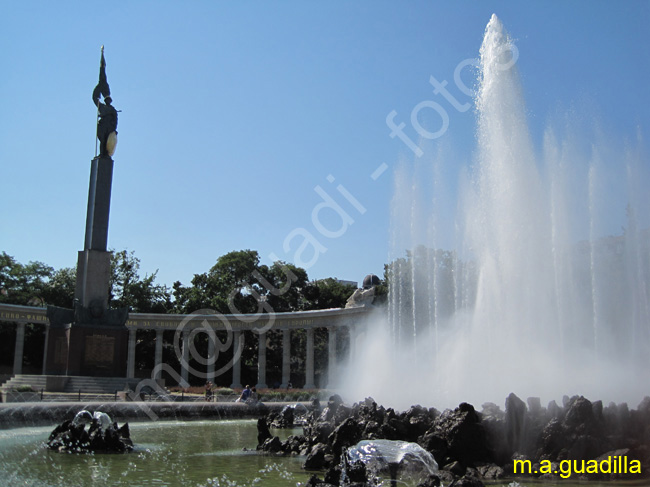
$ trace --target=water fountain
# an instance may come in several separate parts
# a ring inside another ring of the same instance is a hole
[[[374,485],[395,486],[398,482],[402,485],[417,485],[425,481],[438,471],[438,466],[432,455],[417,444],[403,441],[383,440],[363,440],[349,448],[345,457],[345,467],[360,462],[365,466],[366,478],[374,479]],[[344,469],[343,475],[344,479],[347,474]]]
[[[420,159],[411,167],[403,165],[396,172],[393,207],[391,276],[388,321],[367,334],[365,352],[353,367],[352,389],[357,396],[372,395],[378,402],[403,408],[415,403],[453,407],[465,399],[478,405],[486,401],[502,402],[509,393],[560,400],[564,394],[579,394],[608,401],[630,401],[636,407],[650,376],[650,234],[647,215],[649,166],[640,140],[618,148],[601,132],[586,140],[571,121],[560,131],[549,128],[543,136],[543,149],[536,150],[527,123],[527,114],[516,64],[514,44],[495,14],[487,25],[480,53],[480,71],[477,94],[477,155],[475,163],[462,171],[457,189],[443,188],[438,176],[457,161],[440,156],[431,161],[427,178]],[[456,214],[440,209],[454,206],[440,200],[440,194],[457,194]],[[606,236],[612,226],[612,214],[624,229],[623,235]],[[441,250],[443,243],[453,242],[453,250]],[[392,357],[378,363],[375,357]]]
[[[455,406],[462,402],[502,401],[511,392],[557,400],[563,394],[583,394],[593,398],[639,401],[648,382],[650,258],[648,222],[641,220],[648,205],[648,164],[642,149],[631,148],[616,153],[619,163],[613,170],[607,163],[611,148],[594,139],[587,154],[569,130],[563,136],[550,130],[545,134],[542,155],[536,153],[526,123],[526,113],[512,53],[511,42],[497,17],[490,19],[481,51],[482,76],[478,96],[478,159],[458,188],[458,212],[445,227],[439,206],[415,200],[425,179],[403,167],[397,173],[393,233],[406,239],[395,239],[388,320],[368,333],[359,361],[345,371],[354,382],[349,399],[371,394],[378,402],[401,408],[417,403],[438,407]],[[303,460],[289,457],[271,459],[242,451],[242,446],[257,444],[254,421],[182,421],[130,423],[136,449],[131,455],[60,455],[43,448],[51,426],[0,431],[0,474],[13,483],[29,482],[33,485],[83,485],[110,480],[113,485],[158,485],[166,478],[169,485],[291,485],[308,477],[299,467]],[[613,209],[626,217],[624,235],[604,238],[602,230],[613,184],[618,195],[625,194],[628,207]],[[454,234],[455,250],[440,251],[443,233]],[[431,161],[434,173],[445,159]],[[401,258],[404,247],[412,250],[408,259]]]

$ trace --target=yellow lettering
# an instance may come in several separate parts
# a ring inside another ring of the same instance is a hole
[[[525,474],[529,474],[531,473],[532,465],[530,460],[514,460],[514,470],[513,470],[515,474],[520,473]],[[518,472],[518,466],[521,466],[521,472]]]
[[[586,473],[588,473],[593,474],[598,473],[598,462],[595,460],[590,460],[587,462],[587,466]]]
[[[640,474],[641,472],[641,465],[639,460],[632,460],[630,463],[630,468],[629,473],[636,474]]]
[[[560,476],[563,478],[567,478],[570,477],[571,473],[571,461],[569,460],[561,460],[560,463],[559,467],[561,472]]]
[[[600,463],[599,469],[600,473],[611,473],[611,457],[607,457],[607,459],[606,460],[602,460]]]
[[[540,473],[543,474],[548,474],[552,473],[552,468],[551,461],[549,460],[542,460],[540,463]]]

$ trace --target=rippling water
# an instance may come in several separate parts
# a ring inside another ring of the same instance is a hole
[[[218,421],[134,423],[130,424],[132,438],[136,447],[134,452],[127,454],[66,454],[49,451],[44,445],[53,427],[12,429],[0,431],[0,486],[87,486],[91,485],[132,486],[266,486],[294,486],[309,479],[309,474],[301,469],[302,459],[294,457],[275,457],[244,451],[244,447],[255,449],[257,442],[256,422],[252,420],[228,420]],[[293,432],[286,431],[274,431],[282,438]]]

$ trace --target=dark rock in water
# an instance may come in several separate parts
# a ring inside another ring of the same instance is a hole
[[[485,465],[481,465],[476,467],[477,471],[483,479],[490,480],[499,480],[505,476],[505,472],[503,468],[495,464],[487,464]]]
[[[492,418],[496,420],[505,420],[505,414],[499,407],[499,406],[491,402],[487,402],[482,405],[482,409],[481,413],[484,419],[488,418]]]
[[[313,446],[311,451],[308,455],[303,466],[304,469],[311,470],[320,470],[326,466],[326,454],[330,452],[328,446],[323,443],[319,443]]]
[[[341,474],[341,469],[340,464],[329,468],[325,475],[324,481],[337,486],[340,484]]]
[[[343,404],[343,400],[340,395],[336,394],[333,394],[328,400],[328,407],[337,406]]]
[[[564,420],[564,423],[568,428],[573,429],[581,428],[585,430],[590,429],[593,427],[595,421],[592,404],[592,403],[582,396],[570,401]]]
[[[282,450],[287,454],[297,454],[300,452],[302,445],[306,443],[306,437],[302,435],[290,435],[287,439],[282,446]]]
[[[442,468],[447,471],[448,471],[457,476],[461,476],[465,474],[466,470],[466,468],[461,462],[457,461],[453,461]]]
[[[632,462],[639,462],[639,466],[638,470],[640,470],[641,459],[639,454],[631,449],[627,448],[606,452],[595,459],[598,464],[604,467],[597,472],[586,475],[589,480],[634,480],[639,478],[639,472],[633,469]]]
[[[465,475],[459,479],[454,483],[454,487],[484,487],[483,482],[478,478],[473,476]]]
[[[429,410],[420,406],[413,406],[404,413],[407,429],[407,436],[406,441],[413,442],[417,442],[419,437],[427,432],[427,431],[431,426],[434,418],[431,415]]]
[[[339,407],[343,402],[341,398],[337,393],[329,398],[327,405],[323,410],[320,419],[329,421],[333,419]]]
[[[431,429],[418,439],[418,444],[431,453],[439,465],[443,465],[448,455],[448,449],[446,440],[437,434],[435,430]]]
[[[305,485],[305,487],[336,487],[338,484],[332,484],[325,481],[320,480],[316,475],[312,475]]]
[[[127,422],[120,428],[116,423],[112,423],[105,413],[97,412],[93,415],[86,411],[80,411],[72,421],[67,420],[55,428],[50,435],[46,444],[49,449],[62,452],[89,453],[121,453],[133,450],[133,444],[130,438],[130,432]],[[86,426],[90,421],[90,425],[87,431]]]
[[[528,409],[530,413],[535,415],[540,414],[541,410],[542,410],[541,405],[541,399],[538,397],[530,397],[528,398],[527,399]]]
[[[265,440],[261,447],[263,451],[271,453],[277,453],[282,451],[283,446],[281,440],[276,435],[275,437],[269,438]]]
[[[272,421],[272,426],[276,428],[289,428],[293,427],[294,423],[294,413],[295,409],[290,405],[286,405],[282,410],[276,418]]]
[[[601,400],[597,400],[592,403],[592,409],[593,415],[596,421],[601,422],[603,421],[603,404]]]
[[[447,409],[435,420],[432,427],[434,435],[446,441],[448,454],[453,460],[457,460],[466,465],[470,465],[479,462],[491,462],[491,456],[487,447],[486,433],[480,421],[480,417],[470,404],[463,403],[453,411]]]
[[[316,413],[320,412],[321,408],[320,400],[316,397],[313,397],[311,401],[310,408],[312,412]]]
[[[650,472],[650,397],[644,399],[636,410],[630,410],[626,403],[604,407],[600,401],[591,402],[581,396],[565,397],[561,407],[552,400],[545,409],[538,398],[528,398],[528,405],[512,393],[506,400],[506,412],[493,403],[485,403],[480,414],[469,403],[462,403],[454,410],[438,411],[415,405],[401,413],[378,405],[371,397],[351,406],[344,404],[339,396],[332,396],[322,412],[312,411],[307,414],[302,435],[291,436],[283,443],[269,442],[273,451],[287,455],[303,455],[306,459],[305,468],[325,470],[325,481],[315,485],[368,485],[363,465],[346,465],[347,449],[364,440],[395,440],[418,444],[432,455],[441,468],[435,475],[446,485],[477,487],[482,479],[493,481],[508,475],[526,475],[557,480],[561,461],[587,461],[616,453],[640,463],[641,474],[634,478],[646,478]],[[64,424],[60,427],[69,437],[69,443],[80,444],[92,440],[81,431]],[[271,437],[268,418],[257,423],[261,446]],[[514,460],[530,462],[530,474],[520,467],[514,472]],[[435,485],[436,479],[419,480],[424,486]],[[612,475],[604,475],[604,480],[617,479]],[[586,478],[588,472],[574,477]]]
[[[335,429],[328,439],[331,443],[333,452],[337,461],[344,448],[354,445],[360,441],[362,432],[357,421],[353,418],[347,418]]]
[[[417,487],[440,487],[441,483],[441,480],[439,476],[436,475],[432,475],[424,481],[418,484]]]
[[[268,439],[272,438],[267,421],[266,416],[263,416],[258,419],[257,424],[258,433],[257,437],[258,443],[257,447],[259,450]]]
[[[552,418],[556,418],[561,419],[562,415],[562,410],[557,404],[555,400],[551,400],[548,405],[547,408],[547,414]]]
[[[511,393],[506,399],[506,432],[508,445],[511,451],[521,451],[523,444],[523,437],[524,423],[526,412],[526,404],[513,393]]]
[[[361,462],[354,462],[356,463],[346,465],[345,476],[345,480],[350,483],[361,483],[365,485],[367,481],[367,473],[365,464]]]
[[[556,459],[560,452],[567,442],[565,431],[560,420],[556,419],[552,419],[543,429],[541,437],[541,448],[538,453],[538,456],[542,459]]]

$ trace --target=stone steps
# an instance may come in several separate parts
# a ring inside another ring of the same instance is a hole
[[[13,377],[1,385],[0,388],[4,390],[14,390],[21,386],[31,386],[33,390],[38,391],[44,390],[54,392],[71,393],[100,394],[115,394],[116,391],[123,391],[128,388],[134,391],[139,379],[131,379],[111,377],[62,376],[33,375],[19,374]]]
[[[24,386],[30,386],[33,390],[38,391],[46,388],[47,376],[42,375],[38,375],[16,374],[0,385],[0,389],[5,390],[14,390],[19,387]]]

